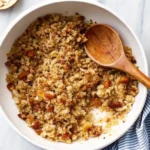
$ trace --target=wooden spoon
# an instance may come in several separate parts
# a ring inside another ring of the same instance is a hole
[[[150,78],[149,78],[136,68],[127,58],[124,52],[122,43],[120,38],[117,32],[111,27],[107,25],[100,24],[96,24],[89,28],[85,34],[85,35],[88,40],[85,44],[85,49],[87,54],[92,60],[96,62],[102,66],[119,69],[133,76],[144,85],[148,88],[150,89]]]
[[[15,4],[18,0],[10,0],[9,2],[4,4],[4,5],[0,7],[0,10],[8,9],[9,8]]]

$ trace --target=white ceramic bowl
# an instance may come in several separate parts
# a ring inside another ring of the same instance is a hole
[[[9,26],[2,37],[0,41],[0,67],[1,71],[0,82],[0,104],[9,122],[16,131],[23,137],[27,140],[36,145],[46,149],[53,150],[77,150],[75,149],[81,150],[85,149],[87,150],[100,149],[110,144],[119,138],[131,127],[138,117],[142,110],[145,103],[146,98],[147,90],[143,85],[139,84],[139,93],[136,97],[136,99],[131,111],[130,112],[127,117],[127,121],[123,124],[118,126],[116,132],[112,136],[108,136],[105,140],[102,138],[96,138],[81,142],[77,142],[70,144],[66,144],[62,143],[52,142],[42,138],[36,134],[33,130],[29,128],[25,122],[18,118],[17,113],[18,115],[18,110],[11,96],[11,94],[6,87],[6,83],[5,79],[6,77],[7,69],[4,65],[6,61],[6,54],[10,49],[15,39],[22,34],[30,23],[38,17],[50,13],[56,12],[65,14],[67,10],[71,14],[78,12],[86,17],[86,19],[91,19],[100,23],[108,24],[112,26],[119,32],[122,39],[124,43],[132,48],[133,54],[136,58],[139,69],[147,75],[148,75],[148,68],[146,59],[144,51],[139,41],[136,36],[127,24],[123,20],[110,10],[99,3],[95,2],[87,2],[83,0],[58,0],[54,2],[50,1],[46,1],[27,10],[18,16]]]

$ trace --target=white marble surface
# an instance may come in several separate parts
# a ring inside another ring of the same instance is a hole
[[[149,65],[150,67],[150,28],[149,30],[150,24],[150,0],[99,0],[99,2],[107,6],[116,12],[130,25],[137,35],[141,42],[145,50]],[[10,126],[4,117],[0,108],[0,150],[43,150],[29,143],[20,137]],[[14,7],[7,10],[1,11],[0,12],[0,36],[1,36],[10,22],[17,16],[22,12],[31,6],[41,2],[46,1],[47,0],[19,0],[19,1]]]

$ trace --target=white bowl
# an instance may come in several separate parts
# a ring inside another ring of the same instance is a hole
[[[34,21],[38,17],[47,14],[56,12],[65,14],[67,10],[71,14],[78,12],[86,17],[86,19],[91,19],[100,23],[108,24],[112,26],[119,32],[122,39],[125,45],[127,45],[132,48],[133,52],[140,70],[148,76],[148,68],[146,59],[144,51],[139,41],[136,36],[127,24],[119,17],[113,12],[108,9],[101,4],[97,2],[87,2],[83,0],[58,0],[54,2],[50,1],[46,1],[27,10],[18,16],[9,26],[2,37],[0,41],[0,67],[1,71],[0,82],[0,104],[9,122],[16,131],[23,137],[27,140],[36,145],[43,148],[51,150],[77,150],[75,149],[82,150],[84,149],[89,150],[96,149],[100,149],[110,144],[122,136],[134,123],[138,117],[142,110],[145,103],[147,93],[147,89],[143,85],[139,84],[139,93],[136,97],[136,99],[131,111],[130,112],[127,117],[127,121],[123,124],[118,126],[116,132],[110,136],[105,139],[101,138],[94,138],[87,141],[80,142],[76,142],[71,144],[66,144],[62,143],[52,142],[42,138],[35,133],[31,128],[29,128],[25,122],[18,118],[17,113],[18,115],[18,110],[11,96],[11,94],[6,87],[6,83],[5,78],[6,78],[7,68],[5,67],[5,63],[7,59],[6,54],[10,49],[15,39],[22,34],[30,23]]]

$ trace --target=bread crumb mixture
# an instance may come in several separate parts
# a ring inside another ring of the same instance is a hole
[[[9,69],[6,79],[8,83],[7,87],[11,92],[17,106],[18,106],[19,112],[18,116],[26,122],[39,135],[50,140],[70,143],[79,139],[87,140],[89,138],[94,137],[98,137],[103,133],[109,132],[112,126],[118,124],[119,119],[124,119],[130,110],[138,91],[137,87],[138,83],[134,78],[118,70],[102,67],[91,60],[84,51],[84,44],[87,40],[84,34],[88,28],[94,24],[92,21],[85,21],[85,17],[76,13],[74,16],[65,16],[61,14],[50,14],[40,18],[33,22],[26,30],[14,43],[8,55],[8,60],[5,64]],[[94,118],[91,112],[95,108],[109,113],[109,117],[99,121],[107,123],[105,128],[100,125],[94,124]],[[127,47],[123,48],[129,60],[134,64],[137,62],[132,55],[131,49]]]

